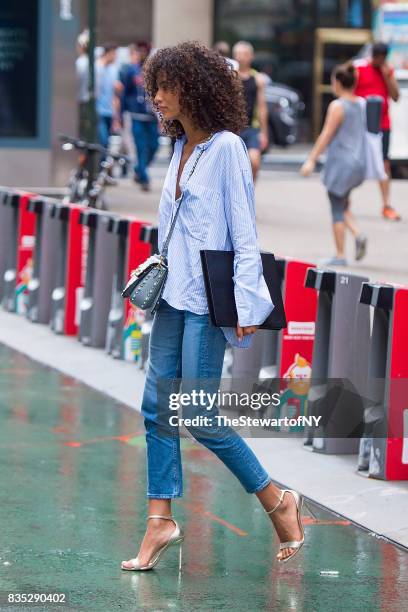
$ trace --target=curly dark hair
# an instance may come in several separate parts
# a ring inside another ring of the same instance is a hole
[[[165,76],[166,84],[170,89],[180,89],[180,105],[183,112],[191,118],[195,126],[211,133],[223,130],[228,130],[237,134],[247,126],[246,102],[244,97],[242,83],[237,72],[233,70],[226,60],[215,51],[198,42],[193,41],[181,43],[175,46],[159,49],[153,55],[149,57],[144,66],[145,88],[153,106],[158,87],[157,82],[159,74]],[[184,134],[184,128],[178,120],[164,121],[162,123],[165,133],[170,136],[178,138]]]

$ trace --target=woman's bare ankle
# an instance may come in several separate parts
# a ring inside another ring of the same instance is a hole
[[[150,519],[147,523],[147,531],[151,530],[155,532],[159,531],[171,531],[173,530],[175,526],[173,522],[174,521],[169,520],[157,519]]]

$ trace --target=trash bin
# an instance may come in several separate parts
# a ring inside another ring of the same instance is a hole
[[[370,327],[369,313],[359,303],[362,283],[368,280],[366,277],[321,269],[309,269],[305,281],[305,287],[313,290],[318,293],[318,306],[315,339],[312,361],[312,383],[308,393],[308,411],[311,415],[322,416],[322,424],[313,434],[306,432],[305,445],[317,452],[329,454],[352,454],[358,452],[360,434],[363,422],[363,404],[365,391]]]
[[[364,436],[361,441],[358,470],[370,477],[386,480],[408,480],[408,361],[407,357],[408,335],[408,287],[385,284],[364,283],[361,290],[360,303],[372,309],[373,319],[369,350],[367,383],[366,392],[368,400],[364,415],[365,425]]]
[[[133,306],[129,300],[124,300],[121,294],[131,272],[152,253],[152,247],[156,241],[157,229],[147,225],[143,222],[130,218],[111,219],[108,230],[118,237],[116,268],[113,281],[111,304],[109,315],[106,342],[106,351],[115,358],[120,358],[141,364],[142,358],[146,350],[146,332],[145,324],[149,314]]]
[[[55,282],[51,297],[51,307],[50,326],[55,333],[69,335],[77,335],[79,323],[79,306],[82,296],[85,279],[86,261],[88,242],[87,228],[79,223],[81,212],[86,209],[79,205],[54,202],[51,213],[56,225],[55,230],[59,247],[56,254],[56,267]]]
[[[35,214],[35,240],[32,275],[27,288],[27,318],[33,322],[44,323],[49,323],[51,316],[51,298],[56,279],[58,251],[63,248],[58,236],[56,219],[53,215],[54,205],[52,201],[42,198],[32,198],[28,203],[28,210]]]
[[[117,240],[115,235],[107,230],[113,215],[87,208],[81,211],[79,221],[87,230],[88,236],[88,244],[86,262],[85,282],[83,292],[83,296],[80,302],[79,340],[85,345],[95,347],[105,347],[114,272],[116,268],[117,252]]]
[[[16,312],[20,314],[25,314],[26,306],[27,286],[32,274],[32,266],[34,242],[35,215],[27,209],[28,201],[36,194],[10,192],[3,205],[12,208],[11,219],[11,234],[9,238],[6,268],[3,279],[3,293],[2,304],[5,309],[11,312]]]

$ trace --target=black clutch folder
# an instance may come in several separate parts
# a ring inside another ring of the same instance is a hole
[[[238,319],[234,293],[234,283],[233,279],[234,269],[234,251],[201,250],[200,253],[209,312],[213,324],[218,327],[236,327]],[[261,252],[264,277],[270,293],[274,308],[268,317],[260,327],[262,329],[280,330],[286,328],[287,324],[281,292],[281,279],[276,261],[272,253]]]

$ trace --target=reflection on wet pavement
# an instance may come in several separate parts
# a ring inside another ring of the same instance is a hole
[[[155,570],[147,573],[125,573],[120,570],[120,561],[136,555],[138,543],[144,532],[146,512],[145,485],[145,448],[142,419],[138,413],[70,378],[35,363],[24,356],[0,346],[0,519],[3,529],[0,544],[0,576],[1,610],[18,610],[17,606],[7,608],[3,595],[8,592],[66,592],[69,604],[63,607],[46,606],[43,610],[231,610],[235,611],[286,610],[328,612],[342,610],[390,611],[403,609],[408,599],[408,554],[390,544],[372,536],[327,511],[317,510],[317,521],[305,515],[306,546],[294,561],[281,567],[275,560],[278,544],[269,522],[254,496],[247,495],[222,464],[206,450],[188,440],[183,440],[185,497],[174,503],[174,514],[186,530],[182,570],[179,575],[177,549],[169,549]],[[40,606],[23,606],[21,610],[40,610]],[[320,575],[322,571],[339,573],[335,575]]]

